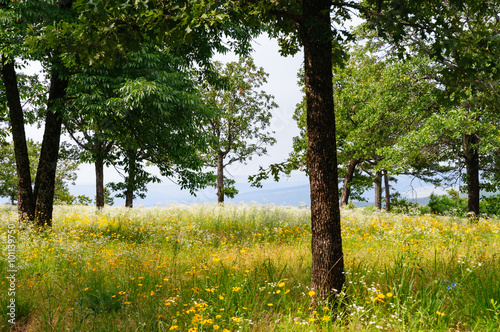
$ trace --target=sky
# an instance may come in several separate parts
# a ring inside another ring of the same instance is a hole
[[[292,118],[296,105],[303,99],[303,93],[297,83],[297,74],[303,63],[303,54],[299,53],[294,56],[282,57],[279,53],[279,47],[277,41],[269,39],[266,35],[262,35],[253,42],[253,51],[252,56],[257,66],[262,67],[269,74],[268,81],[261,89],[275,97],[275,101],[279,106],[273,113],[270,129],[277,141],[275,145],[268,147],[268,154],[260,157],[255,157],[246,164],[233,164],[226,168],[227,174],[233,177],[238,183],[237,187],[240,191],[257,190],[245,184],[249,175],[256,174],[260,166],[266,167],[271,164],[284,161],[292,150],[292,138],[300,133],[296,123]],[[74,186],[69,187],[73,195],[84,194],[91,196],[88,191],[95,183],[94,165],[88,164],[82,164],[78,172],[78,177]],[[410,183],[410,179],[403,179],[395,186],[399,192],[411,198],[428,196],[431,192],[444,193],[443,189],[437,188],[418,182]],[[295,171],[289,178],[284,180],[280,185],[287,186],[308,185],[308,179],[303,172]],[[170,193],[181,190],[168,179],[162,178],[163,183],[154,185],[156,194],[163,190]],[[105,183],[122,181],[120,175],[112,168],[108,168],[105,172]],[[27,131],[27,136],[36,140],[41,141],[43,134],[43,128],[29,127]],[[198,198],[205,201],[215,199],[215,189],[210,188],[199,193]],[[237,57],[233,54],[216,55],[214,59],[223,62],[236,61]],[[26,69],[29,73],[37,71],[41,68],[35,64],[30,68]],[[270,183],[264,183],[264,189],[275,186]],[[374,196],[371,192],[367,192],[368,199]],[[162,202],[162,197],[158,197],[158,202]],[[114,200],[119,204],[121,200]],[[155,169],[149,170],[156,173]]]

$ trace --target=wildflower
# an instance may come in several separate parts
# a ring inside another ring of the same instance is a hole
[[[324,321],[330,321],[331,320],[331,316],[328,316],[326,315],[322,317],[321,320]]]
[[[234,287],[232,288],[233,292],[237,292],[242,288],[240,287]]]
[[[170,327],[169,330],[170,331],[175,330],[179,328],[179,326],[175,325],[174,325]]]
[[[219,294],[219,299],[222,300],[224,300],[224,296],[220,295]]]
[[[237,317],[232,317],[231,319],[237,323],[241,322],[241,318]]]
[[[214,330],[218,330],[220,327],[217,325],[213,325],[213,328]]]
[[[278,287],[283,288],[285,286],[285,282],[280,282],[278,285]]]
[[[308,292],[308,295],[311,297],[315,295],[316,293],[316,292],[312,290]]]
[[[443,312],[437,311],[436,313],[438,314],[436,315],[443,316],[446,314]]]
[[[267,306],[271,307],[272,305],[273,307],[273,303],[268,303]]]
[[[386,297],[390,298],[391,297],[394,295],[390,292],[389,291],[386,295]]]

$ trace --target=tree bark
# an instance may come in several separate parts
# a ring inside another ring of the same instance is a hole
[[[358,164],[360,161],[360,159],[350,159],[349,164],[347,168],[342,191],[340,204],[341,206],[346,205],[347,205],[349,200],[351,189],[350,190],[350,185],[352,182],[354,174],[355,168]]]
[[[217,166],[217,193],[218,201],[219,205],[224,203],[224,195],[222,191],[224,186],[224,169],[223,164],[224,154],[221,152],[218,153]]]
[[[14,149],[16,163],[18,199],[17,204],[20,220],[26,219],[33,220],[35,213],[35,200],[32,188],[30,169],[30,164],[26,140],[23,111],[20,99],[20,95],[17,83],[17,73],[16,75],[14,60],[9,60],[2,56],[2,78],[5,88],[5,92],[7,99]]]
[[[330,22],[330,1],[310,0],[303,0],[302,5],[303,17],[298,29],[304,48],[305,87],[306,93],[308,142],[307,165],[310,173],[312,248],[312,275],[311,286],[320,298],[326,299],[336,293],[341,291],[345,280],[341,233],[340,214],[338,195],[336,141],[332,78],[332,34]]]
[[[134,193],[133,189],[128,188],[125,193],[125,207],[132,208],[133,208],[133,197]]]
[[[136,168],[136,160],[135,153],[129,151],[127,154],[129,162],[128,176],[126,179],[125,203],[125,207],[132,208],[133,206],[133,202],[135,186]]]
[[[375,177],[374,181],[375,189],[375,208],[379,210],[382,208],[382,175],[381,171],[377,171]]]
[[[390,188],[389,183],[389,179],[387,170],[384,170],[383,173],[384,178],[385,196],[385,203],[386,207],[385,208],[387,212],[390,212],[391,208]]]
[[[480,194],[479,169],[479,157],[478,146],[480,142],[479,138],[476,134],[464,135],[464,147],[466,167],[467,181],[468,203],[468,212],[474,214],[474,216],[479,216]]]
[[[35,221],[38,226],[52,226],[52,218],[56,172],[59,153],[59,149],[62,121],[62,114],[56,103],[65,97],[68,83],[67,79],[61,77],[57,71],[53,70],[50,84],[44,133],[37,172],[34,191],[35,201]]]
[[[101,210],[104,206],[104,163],[102,158],[101,157],[97,157],[95,161],[96,186],[96,205],[97,209]]]

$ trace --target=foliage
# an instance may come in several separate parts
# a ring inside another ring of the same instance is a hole
[[[174,205],[164,208],[148,208],[130,209],[106,207],[100,212],[91,207],[57,206],[54,214],[56,227],[49,232],[38,232],[29,227],[17,229],[16,246],[23,256],[23,263],[18,265],[19,286],[16,290],[16,314],[16,326],[35,332],[53,329],[136,331],[200,330],[281,331],[369,331],[373,330],[410,331],[422,330],[443,331],[453,329],[497,332],[500,300],[498,252],[500,248],[500,225],[498,219],[481,220],[471,224],[467,219],[429,215],[415,217],[373,212],[357,208],[342,211],[347,283],[340,295],[342,305],[337,307],[311,302],[311,289],[307,286],[310,276],[310,211],[305,208],[227,204],[223,207],[213,205]],[[0,243],[5,244],[8,223],[16,220],[16,210],[7,206],[0,211]],[[0,330],[8,330],[4,306],[1,312]],[[7,269],[6,260],[0,260],[0,269]],[[0,285],[0,292],[7,292],[8,284]]]
[[[428,206],[432,213],[443,215],[453,215],[462,216],[462,217],[467,215],[467,200],[464,198],[460,198],[458,192],[454,190],[449,190],[447,195],[436,195],[432,192]]]
[[[481,213],[491,216],[495,215],[496,216],[500,216],[500,195],[496,194],[498,195],[488,196],[483,196],[481,199],[481,203],[480,207],[481,209]]]

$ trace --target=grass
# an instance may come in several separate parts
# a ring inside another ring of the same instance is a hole
[[[52,229],[41,232],[16,224],[16,286],[16,323],[13,327],[7,320],[8,280],[2,280],[0,287],[0,331],[7,331],[346,331],[500,331],[500,222],[495,218],[472,223],[464,219],[428,215],[415,217],[356,209],[342,211],[343,235],[346,270],[346,287],[340,295],[339,308],[310,302],[310,211],[305,208],[229,204],[224,207],[213,205],[176,205],[165,208],[146,208],[130,209],[109,207],[101,211],[86,207],[56,207]],[[16,210],[4,205],[0,210],[1,248],[7,247],[8,225],[16,222]],[[0,270],[8,271],[7,260],[0,260]]]

